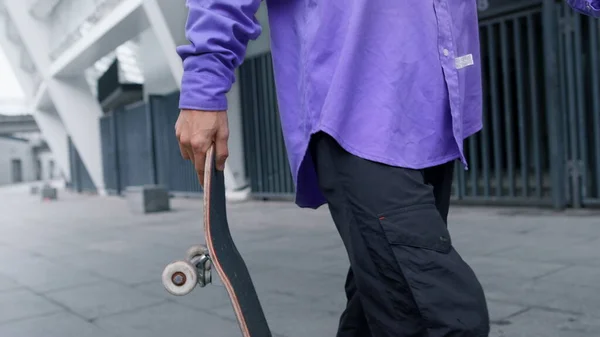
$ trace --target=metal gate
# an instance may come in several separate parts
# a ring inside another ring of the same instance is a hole
[[[138,103],[118,110],[114,115],[116,124],[117,156],[119,171],[119,182],[122,187],[137,186],[148,184],[152,184],[150,151],[147,130],[147,125],[146,106],[143,101]]]
[[[282,133],[276,96],[272,65],[271,53],[267,53],[256,57],[245,60],[239,70],[240,76],[242,111],[242,119],[244,140],[245,166],[252,193],[255,196],[267,198],[272,197],[293,196],[294,187],[288,161]]]
[[[559,33],[557,34],[559,81],[560,94],[559,98],[561,115],[560,123],[564,137],[564,160],[567,177],[565,182],[568,188],[568,197],[573,207],[600,205],[600,52],[599,48],[600,38],[598,20],[577,13],[570,9],[566,3],[560,2],[555,5]]]
[[[119,172],[116,143],[114,119],[113,114],[112,112],[100,118],[100,127],[103,167],[103,173],[106,192],[112,195],[121,193],[121,187],[119,183]]]
[[[148,137],[148,125],[147,106],[143,101],[135,104],[119,108],[100,118],[101,144],[102,148],[103,168],[106,189],[109,194],[121,194],[129,186],[137,186],[154,183],[151,147],[151,141]]]
[[[453,199],[473,203],[523,205],[552,205],[558,209],[565,206],[563,163],[560,148],[561,133],[552,99],[557,95],[553,80],[556,69],[552,69],[553,44],[547,41],[554,19],[542,1],[529,1],[502,13],[501,11],[480,19],[480,31],[483,92],[483,131],[465,140],[465,147],[470,167],[469,171],[464,171],[461,164],[457,166]]]
[[[163,96],[150,96],[149,101],[150,106],[151,124],[150,129],[152,133],[150,136],[153,140],[153,146],[155,174],[158,184],[165,186],[172,192],[177,195],[194,195],[202,192],[202,189],[198,181],[197,174],[192,164],[188,161],[182,158],[177,139],[175,135],[174,127],[179,114],[178,101],[179,103],[179,91]]]

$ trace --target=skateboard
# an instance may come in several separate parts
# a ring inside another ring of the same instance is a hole
[[[214,145],[207,152],[204,177],[204,233],[206,245],[196,245],[188,249],[185,260],[176,261],[167,265],[162,273],[162,282],[167,291],[173,295],[180,296],[188,294],[197,286],[204,287],[212,282],[211,272],[215,269],[227,291],[243,336],[248,337],[272,337],[271,333],[248,269],[231,236],[226,214],[226,204],[223,172],[215,169]]]

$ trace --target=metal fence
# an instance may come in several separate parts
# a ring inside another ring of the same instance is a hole
[[[576,13],[563,1],[547,0],[508,0],[504,1],[479,1],[481,52],[484,100],[483,113],[484,129],[464,142],[470,169],[466,172],[458,162],[453,189],[453,199],[460,202],[484,204],[527,205],[550,206],[557,208],[600,205],[600,98],[599,25],[598,21]],[[243,115],[246,167],[254,194],[259,196],[292,195],[293,187],[285,154],[274,91],[270,54],[265,54],[245,61],[240,70],[240,81],[242,88]]]
[[[551,173],[551,167],[561,164],[550,153],[552,130],[545,98],[550,88],[545,81],[544,58],[548,49],[541,38],[544,17],[541,2],[528,8],[480,20],[480,31],[483,90],[484,94],[483,117],[483,131],[465,140],[465,148],[470,169],[466,172],[457,164],[454,192],[454,199],[471,202],[549,205],[553,203],[554,183]]]
[[[202,188],[198,182],[197,174],[190,162],[183,159],[181,155],[179,147],[175,134],[175,126],[179,113],[178,105],[179,99],[179,92],[175,92],[168,95],[162,96],[151,96],[149,100],[151,116],[151,133],[150,137],[154,140],[153,144],[154,148],[155,173],[158,184],[168,187],[171,192],[177,195],[194,195],[202,192]]]
[[[267,53],[247,60],[241,65],[239,79],[241,90],[242,118],[244,141],[245,167],[253,195],[259,197],[274,197],[291,196],[294,192],[294,187],[284,144],[275,90],[271,54]]]
[[[196,194],[202,191],[193,166],[182,158],[174,131],[174,127],[178,114],[178,91],[165,96],[150,96],[148,103],[141,102],[114,110],[102,117],[100,123],[104,176],[107,192],[113,194],[120,194],[129,186],[139,186],[147,184],[161,184],[175,194]]]
[[[599,49],[600,37],[599,32],[600,26],[597,20],[574,12],[563,2],[555,4],[556,21],[559,32],[556,44],[558,53],[559,89],[559,107],[562,119],[555,121],[560,124],[564,141],[561,145],[564,155],[563,160],[566,164],[565,171],[567,175],[568,197],[573,207],[600,205],[600,68]]]
[[[114,119],[111,113],[100,118],[100,127],[101,141],[103,165],[103,177],[104,175],[105,188],[108,194],[121,194],[121,186],[119,180],[119,170],[117,152],[118,154],[117,147]]]
[[[153,183],[153,177],[151,161],[151,150],[147,132],[148,124],[145,104],[142,102],[119,108],[102,117],[100,121],[104,176],[105,184],[108,193],[115,194],[121,194],[129,186],[138,186]]]

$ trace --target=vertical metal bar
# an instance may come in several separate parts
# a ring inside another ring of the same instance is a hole
[[[157,169],[156,159],[155,134],[154,125],[153,106],[152,101],[154,100],[154,96],[150,95],[147,102],[144,107],[145,108],[146,126],[146,138],[148,149],[148,155],[150,182],[152,184],[158,184]]]
[[[583,51],[581,41],[583,35],[581,28],[581,15],[574,15],[574,42],[574,50],[575,81],[576,83],[574,89],[576,92],[576,108],[575,112],[577,117],[577,123],[578,149],[578,154],[574,163],[575,164],[577,183],[579,187],[582,200],[588,197],[586,186],[588,181],[587,170],[589,164],[588,159],[587,133],[586,122],[584,93],[585,87],[583,81],[583,69],[584,65],[582,59]]]
[[[528,67],[529,69],[529,91],[532,116],[531,122],[533,137],[533,148],[536,198],[541,199],[543,187],[542,182],[542,165],[540,139],[540,121],[538,101],[538,89],[537,79],[538,79],[536,67],[537,62],[533,56],[537,54],[536,51],[538,50],[534,36],[534,30],[535,28],[533,16],[528,14],[527,19],[527,53],[529,57]]]
[[[254,57],[251,61],[256,68],[256,76],[254,80],[257,87],[257,94],[255,98],[257,102],[258,109],[255,113],[259,123],[259,130],[258,134],[260,138],[260,143],[261,147],[259,152],[263,166],[263,169],[259,172],[262,176],[263,186],[261,192],[270,192],[270,184],[269,173],[270,169],[269,160],[269,145],[267,140],[268,138],[268,117],[264,107],[264,87],[262,63],[261,62],[260,57]]]
[[[119,141],[117,124],[116,117],[116,110],[112,110],[110,114],[111,127],[113,139],[112,141],[113,145],[114,155],[114,170],[115,182],[116,194],[120,195],[122,191],[122,185],[120,173],[120,164],[119,145]]]
[[[268,118],[268,137],[270,174],[269,178],[270,182],[270,193],[281,193],[278,182],[278,175],[279,171],[277,163],[280,155],[276,150],[277,146],[276,131],[276,124],[275,126],[276,118],[270,97],[270,86],[269,70],[270,66],[267,53],[260,56],[262,65],[261,80],[263,83],[263,103],[265,114]]]
[[[252,149],[251,128],[252,123],[249,103],[248,98],[248,87],[251,83],[248,74],[248,68],[246,62],[239,67],[240,80],[239,78],[240,83],[241,107],[243,135],[244,161],[246,176],[247,181],[251,188],[251,191],[254,191],[253,185],[254,177],[252,173],[253,171],[252,162],[251,158],[253,153]]]
[[[521,172],[521,196],[525,197],[529,197],[529,180],[528,165],[527,144],[528,139],[526,130],[527,126],[527,119],[525,115],[523,88],[523,61],[524,55],[521,48],[522,42],[521,38],[522,34],[521,29],[521,24],[522,18],[515,18],[513,21],[513,33],[515,65],[516,81],[518,122],[519,138],[519,145]]]
[[[489,120],[488,116],[490,112],[490,102],[486,95],[483,101],[482,117],[483,127],[480,137],[481,141],[481,156],[483,160],[483,165],[482,169],[483,173],[483,196],[486,198],[490,197],[491,191],[490,169],[489,132]],[[482,73],[486,86],[484,93],[486,93],[490,91],[489,85],[490,81],[488,72],[492,71],[490,69],[482,68]],[[489,55],[488,43],[481,43],[482,55]],[[491,26],[481,26],[482,34],[480,34],[484,40],[487,38],[488,34],[483,34],[483,30],[487,33]]]
[[[252,118],[254,122],[253,139],[254,137],[255,150],[254,155],[256,159],[256,169],[255,173],[256,177],[256,187],[259,193],[264,191],[263,173],[263,166],[261,160],[260,154],[261,150],[260,132],[261,134],[260,122],[258,114],[258,110],[259,110],[257,97],[258,97],[256,80],[257,76],[256,66],[254,62],[249,64],[250,68],[250,78],[252,79],[251,92],[252,111],[253,115]]]
[[[591,110],[593,121],[592,125],[596,127],[593,128],[595,157],[595,174],[593,175],[595,191],[594,198],[600,198],[600,133],[597,127],[600,123],[600,101],[598,95],[600,91],[599,66],[600,60],[598,54],[599,43],[598,42],[599,38],[598,29],[600,28],[597,20],[588,20],[590,58],[589,61],[591,69],[591,95],[588,96],[591,101],[592,110]]]
[[[565,60],[567,65],[566,72],[567,81],[566,86],[568,93],[569,138],[570,152],[571,156],[570,161],[571,175],[571,186],[573,195],[573,207],[577,208],[581,208],[581,199],[580,186],[577,174],[572,174],[575,168],[574,164],[578,161],[577,117],[576,94],[574,72],[575,65],[573,52],[574,44],[573,38],[574,20],[573,16],[567,11],[565,11],[565,19],[569,17],[567,29],[565,36]]]
[[[495,193],[497,197],[501,197],[502,193],[502,151],[500,133],[500,128],[501,124],[500,115],[498,108],[499,104],[497,94],[498,94],[496,68],[497,65],[495,44],[496,38],[493,30],[494,26],[490,25],[487,32],[488,44],[490,79],[491,109],[492,117],[492,130],[494,147],[493,151],[495,167],[494,172],[495,170],[496,186]]]
[[[276,169],[275,176],[274,178],[276,191],[279,193],[285,192],[284,176],[285,172],[284,168],[282,165],[282,158],[284,155],[281,150],[281,143],[278,137],[279,134],[278,129],[280,126],[277,112],[276,95],[274,92],[274,87],[272,82],[273,72],[271,54],[267,53],[265,56],[266,67],[265,72],[265,81],[267,84],[266,89],[268,95],[267,97],[268,109],[272,118],[272,131],[273,153]]]
[[[514,150],[512,133],[513,129],[512,115],[513,111],[511,89],[509,57],[508,48],[509,48],[507,26],[509,21],[508,20],[500,22],[500,31],[502,66],[503,95],[504,101],[504,125],[506,148],[505,155],[506,155],[508,179],[508,190],[509,196],[514,197],[515,193],[514,159]]]
[[[456,185],[456,195],[458,199],[464,198],[466,187],[466,176],[464,168],[459,165],[457,167],[455,163],[454,178]],[[464,142],[465,149],[471,147],[472,147],[472,138],[468,138]],[[472,166],[469,167],[472,169]]]
[[[560,112],[561,124],[559,128],[563,135],[565,141],[568,141],[569,129],[569,125],[568,90],[564,84],[566,81],[566,73],[570,67],[565,60],[567,51],[566,48],[565,36],[567,33],[567,20],[564,16],[565,8],[560,4],[556,4],[556,19],[560,24],[559,29],[557,33],[558,37],[557,41],[558,45],[557,50],[559,69],[558,68],[559,78],[559,87],[561,114]],[[563,144],[562,155],[562,160],[565,170],[570,159],[569,147],[568,144]],[[565,171],[564,181],[563,180],[564,190],[567,196],[567,200],[572,201],[570,182],[567,178],[567,171]],[[562,82],[563,86],[560,85]]]
[[[565,207],[563,178],[564,178],[564,165],[562,161],[562,157],[563,153],[561,145],[563,140],[558,123],[560,115],[557,109],[559,104],[558,100],[559,86],[558,88],[557,73],[558,65],[556,55],[557,52],[556,37],[558,30],[555,14],[556,10],[554,0],[543,0],[542,17],[542,24],[544,47],[544,82],[546,85],[546,104],[549,138],[551,169],[553,191],[553,205],[555,209],[562,209]]]
[[[478,178],[479,160],[478,162],[477,150],[480,145],[480,135],[472,135],[469,140],[469,160],[471,164],[469,168],[471,172],[469,178],[471,186],[471,196],[478,196],[478,185],[479,183]],[[467,195],[467,186],[466,181],[467,180],[463,179],[463,191],[461,197]],[[464,168],[460,168],[460,171],[463,171],[464,176]]]

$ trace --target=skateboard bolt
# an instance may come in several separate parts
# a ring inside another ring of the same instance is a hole
[[[177,272],[173,274],[171,279],[174,285],[175,284],[177,286],[182,286],[184,285],[186,281],[186,277],[184,273],[180,272]]]

